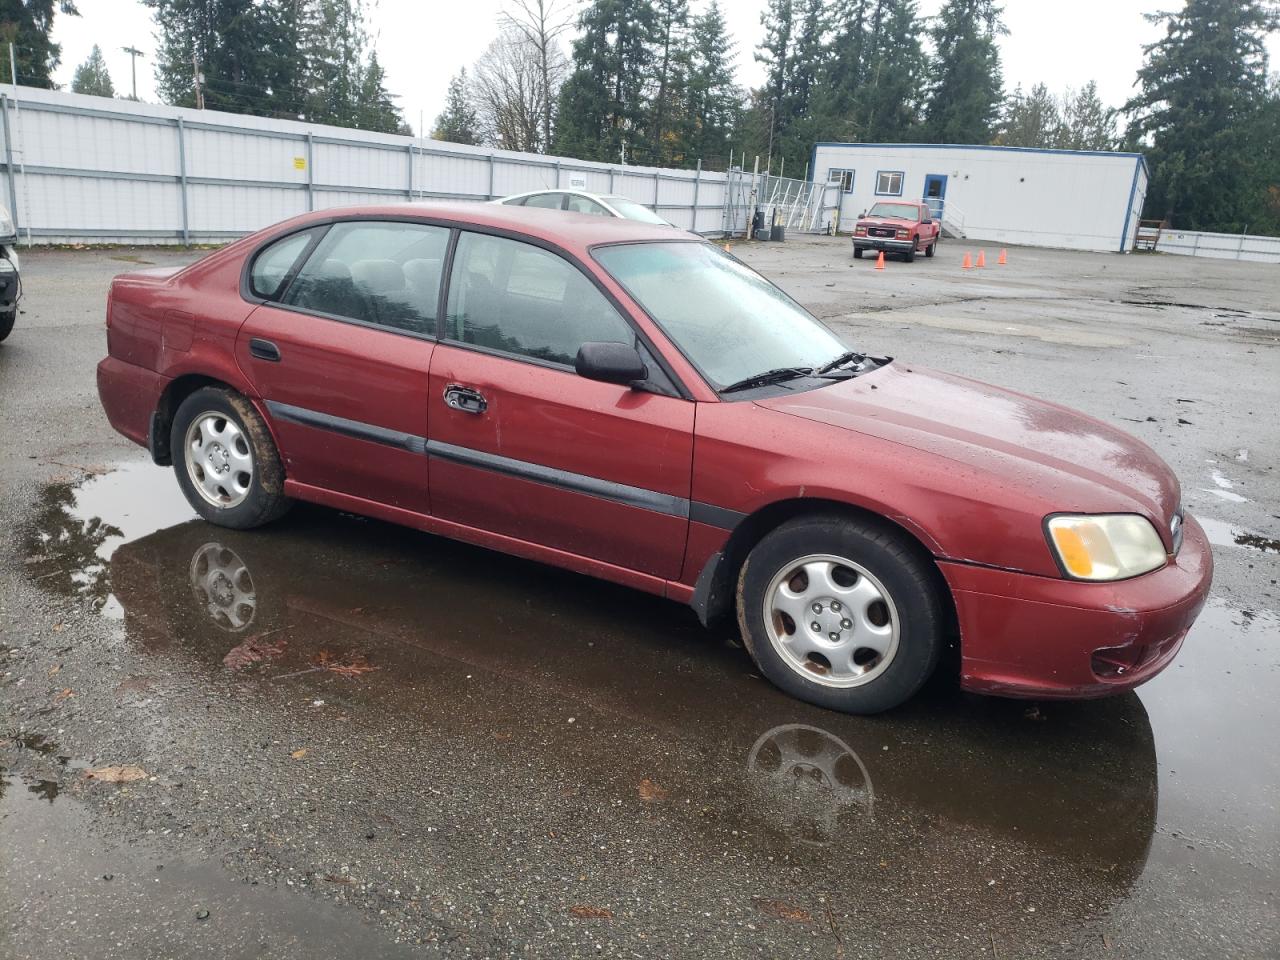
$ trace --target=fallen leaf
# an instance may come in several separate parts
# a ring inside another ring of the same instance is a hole
[[[58,633],[65,629],[65,623],[58,623],[52,627],[53,632]]]
[[[307,755],[308,751],[305,747],[292,752],[291,757],[296,760],[301,760]]]
[[[602,919],[611,920],[613,916],[612,912],[606,908],[582,904],[570,906],[569,910],[570,914],[576,917],[584,919]]]
[[[86,770],[85,779],[95,780],[106,783],[127,783],[147,778],[147,772],[142,768],[135,765],[126,765],[122,766],[110,766]]]
[[[666,800],[669,794],[667,790],[649,778],[646,778],[641,780],[638,786],[639,797],[643,802],[650,803],[660,802]]]
[[[54,696],[54,702],[60,702],[74,696],[74,691],[70,688],[64,688]]]
[[[247,639],[224,656],[223,662],[226,667],[234,671],[240,670],[256,662],[275,659],[282,655],[286,644],[285,641],[265,641],[261,637],[255,636]]]
[[[350,885],[355,883],[354,879],[348,876],[341,876],[330,874],[326,874],[323,879],[327,882],[346,885]]]
[[[785,901],[775,900],[757,901],[756,907],[763,913],[774,918],[802,922],[812,921],[812,916],[809,911],[797,905]]]
[[[48,672],[48,676],[51,677],[57,674],[61,670],[62,666],[61,664],[55,664]]]
[[[345,657],[338,657],[326,650],[321,650],[313,657],[312,662],[315,667],[326,670],[345,677],[352,678],[379,669],[369,663],[363,654],[351,654]]]

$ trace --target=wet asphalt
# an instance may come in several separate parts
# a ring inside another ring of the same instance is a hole
[[[1015,250],[1003,271],[961,272],[961,243],[914,264],[851,262],[844,241],[796,239],[734,249],[843,331],[851,344],[1046,396],[1122,425],[1155,447],[1181,476],[1186,501],[1215,542],[1215,592],[1173,667],[1133,694],[1083,704],[1033,703],[964,696],[944,674],[910,705],[880,718],[851,718],[792,701],[763,682],[732,637],[703,631],[688,609],[614,586],[349,515],[303,506],[267,530],[233,533],[197,521],[168,472],[110,431],[96,401],[92,368],[105,349],[101,315],[107,279],[140,260],[167,264],[193,255],[152,250],[39,252],[24,257],[27,298],[15,332],[0,354],[0,957],[1270,957],[1280,955],[1280,761],[1274,743],[1280,724],[1280,482],[1280,272],[1265,265]]]

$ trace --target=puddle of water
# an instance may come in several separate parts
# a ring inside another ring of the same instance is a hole
[[[1214,545],[1231,547],[1236,546],[1249,548],[1265,552],[1273,552],[1280,553],[1280,539],[1269,538],[1261,534],[1247,530],[1224,521],[1197,515],[1196,519],[1204,530],[1209,541]]]
[[[450,787],[454,811],[492,799],[467,795],[478,763],[525,779],[533,766],[556,784],[578,784],[602,810],[651,794],[647,812],[670,834],[717,857],[721,834],[748,837],[751,854],[800,863],[823,874],[861,875],[881,862],[964,863],[966,838],[1016,846],[1037,877],[1075,876],[1082,901],[1108,903],[1127,896],[1153,856],[1174,870],[1186,834],[1218,838],[1223,846],[1200,856],[1198,876],[1251,890],[1280,883],[1276,834],[1258,835],[1258,824],[1274,823],[1280,776],[1269,738],[1280,722],[1271,681],[1280,669],[1280,627],[1266,610],[1246,617],[1220,604],[1209,605],[1174,666],[1138,693],[1095,702],[1040,705],[961,695],[942,679],[905,708],[878,719],[842,716],[794,701],[758,679],[745,653],[701,629],[684,607],[593,580],[387,525],[303,506],[267,530],[237,533],[194,521],[167,526],[120,512],[101,479],[72,492],[58,516],[43,515],[39,542],[86,543],[86,548],[61,552],[56,577],[34,564],[33,573],[47,589],[83,596],[74,562],[95,570],[95,593],[117,605],[126,642],[147,661],[148,690],[221,690],[218,724],[177,697],[167,701],[168,723],[201,727],[205,750],[240,754],[242,730],[265,718],[314,740],[380,744],[378,757],[355,745],[333,761],[382,783],[384,769],[426,769]],[[135,472],[112,488],[131,505],[181,497],[168,471]],[[339,781],[324,788],[354,809],[370,802],[364,793],[343,798]],[[405,723],[423,727],[406,739]]]

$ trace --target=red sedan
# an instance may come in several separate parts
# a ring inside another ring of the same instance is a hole
[[[174,471],[191,505],[211,523],[242,529],[268,523],[300,499],[397,522],[622,583],[690,604],[705,624],[735,618],[763,675],[795,696],[839,710],[874,713],[898,705],[920,688],[951,644],[958,644],[960,681],[968,690],[1033,697],[1088,697],[1129,689],[1161,671],[1175,656],[1208,591],[1213,565],[1203,530],[1181,509],[1178,480],[1150,448],[1106,424],[1056,405],[959,377],[857,352],[777,288],[708,242],[630,221],[489,205],[411,205],[333,210],[299,217],[245,238],[181,270],[132,273],[114,280],[107,305],[108,352],[98,369],[99,394],[112,425]]]

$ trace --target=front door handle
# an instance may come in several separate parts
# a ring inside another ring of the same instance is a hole
[[[276,344],[267,340],[252,337],[249,342],[249,351],[252,357],[272,362],[279,362],[281,358],[280,350]]]
[[[487,401],[481,393],[473,388],[455,384],[449,384],[444,391],[444,398],[446,405],[452,409],[471,414],[483,414],[487,408]]]

